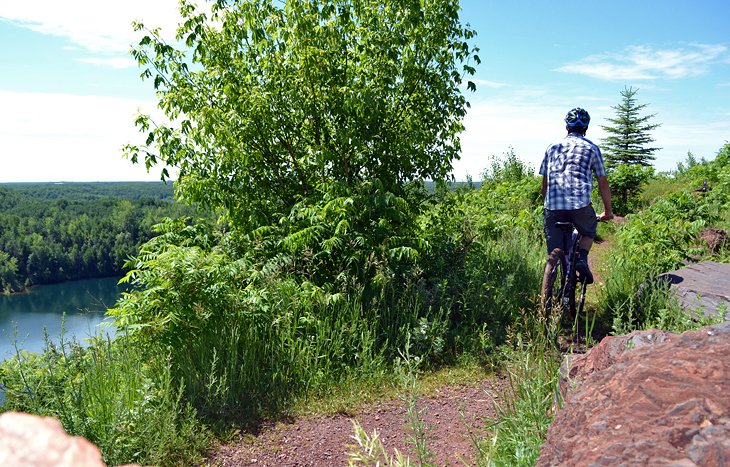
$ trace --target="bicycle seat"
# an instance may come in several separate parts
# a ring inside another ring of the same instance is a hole
[[[565,232],[572,232],[574,229],[574,225],[570,222],[555,222],[555,227],[559,228]]]

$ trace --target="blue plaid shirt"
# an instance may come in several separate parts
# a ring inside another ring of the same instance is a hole
[[[547,188],[544,203],[545,208],[549,210],[574,210],[582,208],[591,203],[590,195],[592,190],[593,174],[597,176],[607,176],[600,150],[594,143],[577,133],[570,133],[561,142],[551,145],[547,150],[541,165],[539,173],[547,178]]]

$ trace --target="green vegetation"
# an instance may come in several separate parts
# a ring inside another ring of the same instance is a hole
[[[155,235],[128,260],[125,281],[135,285],[110,311],[120,329],[115,340],[95,339],[87,349],[73,343],[48,344],[42,356],[20,352],[0,365],[0,382],[7,392],[3,408],[56,416],[70,433],[84,436],[101,447],[105,462],[168,465],[195,463],[206,451],[210,439],[293,411],[332,392],[385,380],[405,391],[416,452],[426,464],[431,458],[425,429],[414,404],[415,370],[429,372],[451,366],[500,363],[512,377],[511,400],[501,410],[490,440],[478,444],[484,465],[528,465],[534,461],[550,417],[558,359],[536,311],[545,258],[539,178],[511,151],[490,165],[478,190],[472,183],[453,188],[444,178],[459,150],[458,134],[467,105],[459,86],[478,58],[469,42],[475,33],[458,21],[458,1],[434,0],[413,8],[406,2],[371,3],[358,1],[281,2],[254,0],[230,3],[213,3],[214,28],[185,1],[179,39],[187,45],[178,51],[151,29],[134,54],[157,89],[161,107],[177,126],[156,125],[147,115],[137,119],[147,143],[126,148],[130,160],[152,166],[160,163],[181,168],[176,193],[180,200],[202,206],[216,221],[167,218],[156,224]],[[652,200],[616,231],[617,243],[597,315],[603,326],[625,331],[656,323],[686,327],[694,324],[674,319],[653,280],[662,269],[708,255],[695,246],[700,228],[709,225],[728,226],[729,150],[727,145],[714,161],[695,163],[673,175],[678,191]],[[168,215],[154,198],[115,200],[92,200],[100,215],[88,224],[108,229],[87,234],[110,239]],[[34,204],[52,214],[43,221],[48,238],[60,238],[85,215],[78,210],[87,200]],[[9,211],[18,205],[18,195],[6,190],[0,194]],[[706,179],[713,190],[696,195],[687,187]],[[3,246],[0,267],[21,262]],[[377,449],[377,441],[358,431],[361,448]],[[60,267],[45,264],[40,270],[56,275]],[[712,257],[728,260],[726,245]],[[433,190],[426,190],[423,178],[435,179]],[[134,210],[150,204],[152,212]]]
[[[170,201],[174,201],[174,183],[152,182],[67,182],[45,183],[27,183],[7,183],[0,185],[23,197],[39,200],[65,200],[69,202],[110,198],[116,198],[137,201],[148,198]]]
[[[560,402],[557,389],[561,356],[547,339],[541,329],[534,334],[518,335],[514,346],[502,348],[505,370],[509,378],[510,385],[504,396],[505,402],[497,407],[497,418],[490,426],[492,437],[477,442],[478,465],[490,466],[497,465],[532,466],[538,459],[540,447],[543,441],[555,410],[554,404]],[[529,340],[524,340],[529,335]]]
[[[271,274],[230,256],[227,245],[235,239],[225,226],[169,220],[158,227],[159,236],[146,243],[133,263],[129,278],[141,287],[124,298],[113,312],[128,332],[111,342],[98,340],[85,350],[73,345],[49,346],[44,355],[21,354],[0,366],[0,377],[8,395],[3,410],[17,409],[58,417],[71,433],[82,434],[102,447],[106,461],[172,464],[193,462],[207,449],[209,436],[224,436],[229,426],[244,426],[266,416],[305,411],[321,400],[329,400],[321,410],[340,410],[379,396],[361,391],[375,380],[383,387],[382,398],[399,390],[413,402],[414,388],[396,363],[407,348],[408,362],[419,361],[419,383],[443,367],[499,364],[511,377],[512,386],[494,424],[492,437],[477,443],[482,465],[532,465],[551,418],[558,357],[534,311],[544,258],[538,197],[539,181],[528,168],[509,157],[498,163],[480,188],[437,189],[424,198],[415,225],[417,236],[429,247],[411,264],[409,274],[387,276],[377,295],[365,290],[331,293],[279,271]],[[727,245],[711,255],[700,251],[696,234],[702,225],[727,228],[729,149],[727,145],[714,160],[700,162],[671,175],[677,190],[654,199],[646,209],[631,216],[609,236],[617,243],[606,257],[608,275],[595,311],[603,327],[621,332],[653,325],[679,331],[699,324],[669,306],[662,286],[650,288],[656,271],[674,267],[688,257],[728,261]],[[427,428],[419,424],[417,407],[411,406],[411,423],[419,453],[428,458]],[[361,460],[377,448],[377,440],[359,431]],[[703,193],[693,191],[705,178],[712,189]],[[641,302],[629,300],[641,290]],[[145,420],[134,419],[143,410]]]
[[[194,210],[175,202],[172,197],[172,186],[161,183],[103,183],[33,184],[25,183],[0,185],[0,293],[18,292],[29,286],[76,279],[122,275],[124,262],[138,251],[139,246],[154,236],[153,227],[163,217],[177,217],[194,214]]]
[[[679,268],[686,262],[707,258],[725,262],[729,260],[727,245],[720,245],[715,252],[707,252],[708,246],[700,237],[700,232],[707,227],[728,229],[728,205],[730,198],[730,145],[725,145],[713,161],[695,164],[672,175],[666,175],[657,179],[656,184],[668,179],[675,183],[665,183],[667,187],[675,186],[674,191],[664,193],[662,197],[653,200],[648,207],[630,217],[630,222],[621,228],[617,235],[618,240],[610,266],[612,280],[606,284],[605,293],[600,302],[604,315],[621,319],[613,327],[618,331],[627,331],[647,326],[657,321],[660,312],[673,306],[667,292],[668,284],[655,280],[659,274]],[[697,191],[705,180],[711,189],[707,192]]]
[[[113,465],[125,464],[131,459],[144,458],[147,465],[186,465],[206,448],[211,438],[210,434],[195,417],[195,413],[181,397],[180,385],[172,380],[169,370],[164,361],[151,362],[142,360],[138,351],[121,341],[108,341],[98,337],[87,346],[82,346],[78,341],[63,339],[58,343],[47,341],[45,350],[41,355],[18,350],[15,357],[3,361],[0,367],[0,378],[6,399],[2,410],[14,410],[56,417],[67,432],[92,440],[102,451],[106,463]]]

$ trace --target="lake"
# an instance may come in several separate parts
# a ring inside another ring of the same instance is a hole
[[[108,278],[73,281],[56,284],[31,287],[28,293],[0,297],[0,359],[4,359],[15,353],[14,338],[14,328],[17,329],[17,343],[19,347],[32,352],[40,352],[45,348],[44,327],[51,341],[58,342],[63,322],[66,338],[73,336],[80,341],[97,334],[101,322],[105,320],[105,311],[113,305],[125,287],[117,285],[119,278]],[[104,330],[113,334],[113,326]]]

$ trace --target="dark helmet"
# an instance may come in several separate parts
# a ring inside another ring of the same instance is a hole
[[[565,118],[565,121],[568,127],[583,127],[587,128],[589,124],[590,120],[590,116],[587,111],[581,108],[577,107],[569,111]]]

